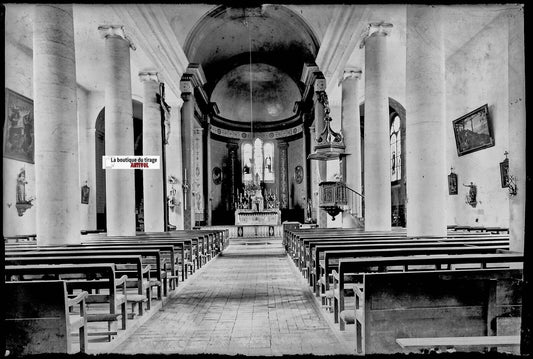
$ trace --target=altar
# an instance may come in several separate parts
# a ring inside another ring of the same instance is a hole
[[[251,209],[235,209],[235,225],[239,226],[256,225],[264,225],[268,226],[279,225],[281,224],[281,211],[278,209],[264,209],[259,211]]]

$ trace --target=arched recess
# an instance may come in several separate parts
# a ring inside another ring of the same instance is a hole
[[[102,158],[105,154],[105,107],[103,107],[99,113],[95,122],[95,160],[96,166],[95,170],[96,178],[96,221],[97,229],[102,230],[106,230],[106,184],[105,171],[102,167]],[[133,114],[134,144],[134,155],[142,155],[142,103],[136,100],[132,100]],[[143,185],[143,181],[142,170],[135,169],[135,185],[136,221],[136,225],[139,230],[142,219]]]
[[[407,163],[406,158],[406,111],[402,104],[394,99],[389,97],[389,129],[395,117],[398,116],[400,120],[401,148],[401,162],[402,174],[399,180],[391,182],[391,217],[393,226],[400,226],[405,227],[406,223],[406,202],[406,171],[405,171]],[[360,106],[361,135],[362,161],[362,173],[363,189],[364,187],[364,101]]]

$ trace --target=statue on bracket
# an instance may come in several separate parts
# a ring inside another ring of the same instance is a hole
[[[469,191],[465,198],[466,200],[465,202],[475,208],[477,204],[477,186],[472,182],[468,185],[463,184],[463,186],[468,187],[469,187]]]
[[[25,186],[28,182],[26,180],[26,173],[24,168],[22,168],[17,176],[16,195],[16,206],[19,216],[23,216],[26,210],[33,206],[32,202],[35,198],[26,198],[26,190]]]

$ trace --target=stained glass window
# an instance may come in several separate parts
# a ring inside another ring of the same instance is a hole
[[[244,143],[242,146],[242,152],[243,172],[242,170],[243,176],[243,181],[248,181],[252,180],[252,166],[253,152],[253,148],[251,143]]]
[[[390,148],[391,170],[391,182],[399,181],[402,177],[401,151],[401,135],[400,118],[396,113],[391,121],[390,132]]]
[[[261,181],[270,182],[274,182],[275,178],[274,163],[274,145],[270,142],[263,142],[261,139],[257,138],[252,142],[245,142],[241,145],[243,168],[243,181],[251,181],[255,179],[259,182]]]
[[[267,182],[273,182],[275,178],[274,177],[274,147],[272,143],[269,142],[264,144],[264,181]]]

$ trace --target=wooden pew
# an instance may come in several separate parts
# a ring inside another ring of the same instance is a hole
[[[314,249],[314,257],[310,263],[313,267],[309,269],[313,276],[312,284],[316,286],[318,282],[324,275],[328,275],[337,263],[331,262],[331,260],[342,258],[354,258],[362,254],[360,251],[368,251],[363,254],[375,256],[374,254],[379,256],[388,255],[395,252],[401,254],[401,250],[410,251],[417,248],[453,248],[457,247],[462,248],[462,252],[494,253],[500,250],[509,250],[509,241],[494,241],[490,240],[470,241],[466,242],[458,240],[448,241],[441,241],[428,239],[422,240],[387,241],[383,243],[371,243],[363,241],[359,242],[349,242],[343,245],[317,245]],[[326,270],[321,272],[321,268],[325,268]],[[320,265],[321,256],[323,264]],[[444,250],[443,253],[449,253]],[[420,251],[425,252],[425,250]]]
[[[522,271],[514,269],[480,269],[476,270],[449,270],[385,273],[366,273],[362,275],[361,285],[356,288],[356,299],[353,311],[356,322],[356,350],[358,354],[366,355],[375,353],[386,354],[401,352],[409,352],[414,349],[408,345],[399,346],[396,341],[423,341],[426,337],[429,344],[433,344],[428,340],[435,337],[450,341],[456,339],[454,346],[465,344],[481,337],[486,337],[483,342],[473,343],[473,347],[486,346],[499,346],[493,340],[510,341],[506,334],[497,332],[497,321],[503,317],[520,317],[521,301]]]
[[[6,281],[11,281],[12,278],[20,279],[29,276],[40,276],[39,280],[47,279],[51,277],[70,277],[66,282],[68,290],[80,289],[89,292],[96,290],[106,289],[108,294],[89,294],[85,300],[87,304],[94,304],[103,303],[107,305],[108,309],[103,313],[86,313],[87,322],[107,322],[108,326],[108,330],[104,332],[88,333],[88,335],[106,335],[110,341],[112,336],[118,333],[111,330],[111,323],[116,321],[121,318],[123,331],[127,326],[127,312],[126,307],[127,301],[126,282],[127,276],[116,279],[114,263],[102,263],[100,264],[73,264],[51,265],[27,265],[21,266],[15,265],[5,266],[4,272]],[[99,278],[96,280],[88,280],[92,278]],[[117,312],[117,308],[120,308],[120,313]],[[74,276],[81,279],[71,278]]]
[[[498,265],[507,269],[511,263],[516,266],[522,266],[524,258],[522,253],[509,252],[507,253],[481,253],[445,255],[420,255],[385,257],[375,257],[351,259],[340,259],[338,266],[338,271],[333,271],[333,278],[334,280],[333,289],[337,294],[336,300],[337,302],[338,313],[344,311],[345,306],[344,301],[345,275],[349,274],[357,276],[364,273],[379,271],[387,271],[387,267],[402,267],[404,272],[420,270],[420,267],[434,266],[435,270],[440,270],[442,266],[446,266],[451,270],[454,266],[461,265],[478,266],[482,269],[487,269],[489,265]],[[456,269],[462,271],[465,269]]]
[[[498,246],[483,247],[461,246],[450,246],[435,247],[393,248],[385,248],[370,250],[361,249],[350,251],[326,251],[323,265],[321,265],[322,273],[328,273],[327,269],[339,263],[331,263],[334,259],[360,258],[385,257],[426,255],[424,256],[445,255],[463,255],[468,254],[499,253],[500,249]],[[344,303],[340,306],[340,301],[341,294],[337,291],[333,291],[332,296],[334,304],[334,319],[337,324],[340,313],[344,307]],[[324,288],[324,294],[329,290],[329,282],[325,281],[325,285],[320,287]],[[340,329],[344,331],[344,323],[340,322]],[[328,278],[325,274],[324,278]],[[438,269],[441,269],[439,265]]]
[[[126,266],[134,266],[135,272],[131,276],[131,270],[127,271],[128,278],[126,282],[134,284],[137,289],[137,294],[128,293],[126,301],[132,304],[132,313],[136,305],[140,316],[144,313],[143,303],[146,302],[148,311],[151,307],[150,269],[150,265],[143,265],[142,258],[140,255],[115,255],[111,256],[105,255],[88,255],[81,252],[73,256],[48,256],[46,252],[39,256],[5,257],[5,265],[23,265],[46,264],[50,265],[57,264],[76,264],[99,263],[114,263],[116,266],[116,273],[117,277],[121,277],[126,272],[120,270]]]
[[[202,242],[197,239],[189,237],[185,238],[176,238],[168,236],[144,236],[122,236],[108,237],[104,236],[88,236],[82,238],[82,243],[87,245],[91,244],[100,245],[108,245],[106,244],[121,242],[118,244],[131,243],[140,243],[166,241],[171,241],[173,245],[179,245],[179,243],[183,243],[183,257],[188,259],[184,263],[183,272],[186,278],[187,271],[186,267],[190,268],[192,273],[195,271],[199,263],[198,259],[202,246],[198,244]]]
[[[25,235],[20,235],[4,236],[4,242],[7,243],[35,243],[36,241],[36,234],[29,234]]]
[[[44,281],[22,282],[18,281],[5,283],[5,291],[3,295],[4,303],[8,303],[4,307],[4,327],[5,349],[10,351],[10,356],[17,356],[46,353],[74,353],[72,333],[78,330],[80,351],[85,354],[87,347],[87,334],[86,299],[88,294],[85,290],[72,298],[68,298],[66,286],[64,281]],[[69,314],[70,309],[79,305],[79,314]]]
[[[189,255],[192,247],[192,240],[183,240],[165,239],[153,238],[137,239],[137,237],[119,237],[121,238],[95,239],[80,243],[83,247],[98,246],[117,247],[132,246],[140,248],[146,246],[173,246],[174,248],[175,258],[173,259],[171,252],[169,259],[170,272],[167,277],[171,285],[171,289],[175,289],[178,283],[179,273],[181,267],[181,273],[182,281],[184,281],[187,277],[188,270],[187,269],[189,257],[186,256],[186,248],[189,248]]]
[[[293,257],[302,270],[302,259],[307,248],[311,243],[319,241],[347,241],[370,240],[381,240],[383,241],[409,239],[416,240],[420,239],[451,240],[455,238],[459,238],[462,240],[470,239],[474,240],[478,240],[482,238],[495,240],[500,239],[508,239],[508,235],[497,235],[485,233],[449,234],[448,237],[407,237],[406,235],[393,233],[383,234],[370,233],[366,234],[362,234],[345,236],[329,236],[325,237],[324,235],[307,237],[305,236],[298,237],[297,242],[295,242],[295,251]]]
[[[158,294],[158,299],[161,300],[163,292],[162,288],[166,281],[166,273],[162,270],[163,264],[160,251],[161,247],[153,248],[154,249],[135,247],[136,246],[126,247],[110,248],[106,246],[96,246],[86,247],[74,245],[76,246],[65,246],[57,247],[53,246],[47,247],[36,247],[32,249],[20,250],[5,250],[5,257],[35,256],[39,253],[45,253],[49,256],[74,256],[82,252],[86,255],[92,255],[96,256],[104,254],[107,255],[141,255],[144,259],[145,263],[155,265],[152,267],[156,269],[151,272],[155,275],[155,279],[151,279],[150,286],[157,288]],[[169,251],[173,250],[172,246],[167,246]]]

